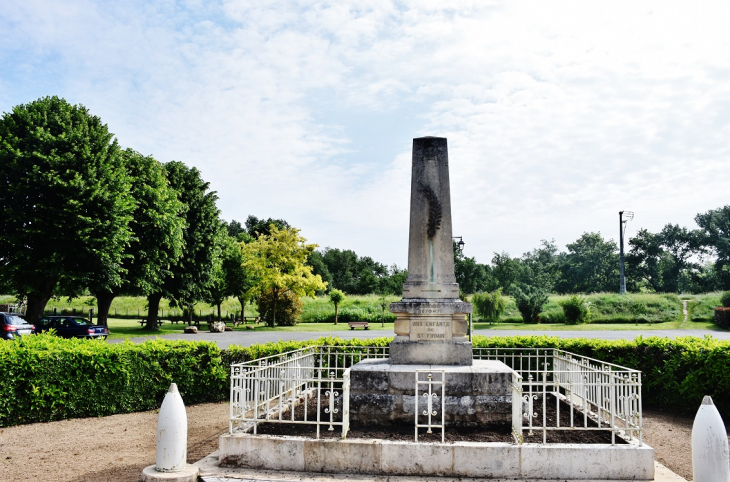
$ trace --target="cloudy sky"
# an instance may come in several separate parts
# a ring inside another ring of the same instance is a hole
[[[121,144],[163,161],[178,160],[197,167],[219,196],[223,218],[244,221],[248,215],[284,218],[319,245],[350,249],[385,263],[406,266],[411,143],[413,138],[429,135],[448,137],[452,187],[453,232],[464,237],[466,254],[487,263],[497,251],[517,256],[552,238],[562,248],[589,230],[618,241],[618,210],[636,212],[626,231],[629,237],[642,227],[656,232],[669,222],[694,228],[693,215],[728,204],[728,173],[730,166],[730,3],[647,1],[508,2],[429,0],[288,1],[266,0],[177,1],[5,0],[0,8],[0,112],[50,94],[85,105],[113,131]]]

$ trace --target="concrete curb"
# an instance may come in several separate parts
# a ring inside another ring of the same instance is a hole
[[[226,467],[219,467],[218,451],[195,463],[200,469],[200,478],[205,482],[236,482],[242,480],[253,482],[327,482],[342,481],[365,482],[556,482],[555,480],[537,479],[496,479],[474,478],[385,476],[373,476],[349,474],[331,474],[258,470]],[[654,461],[655,476],[652,482],[688,482],[659,463]],[[592,482],[620,482],[606,479]],[[573,480],[570,482],[589,482],[585,480]]]

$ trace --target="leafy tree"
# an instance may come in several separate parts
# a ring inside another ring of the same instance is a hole
[[[333,279],[329,287],[339,289],[348,294],[364,294],[375,293],[382,290],[384,284],[388,284],[389,271],[387,267],[369,257],[359,257],[353,250],[342,250],[327,247],[321,254],[322,261]]]
[[[668,261],[660,236],[652,233],[645,229],[641,229],[637,232],[636,236],[628,240],[629,250],[625,257],[627,267],[626,274],[627,284],[632,290],[641,287],[646,286],[653,291],[664,292],[663,272]]]
[[[306,264],[308,258],[318,245],[312,244],[306,244],[306,239],[299,234],[299,230],[295,228],[289,228],[282,230],[271,224],[269,235],[260,235],[254,242],[242,246],[245,261],[244,266],[257,281],[255,286],[249,292],[257,294],[271,293],[273,309],[273,318],[268,322],[269,326],[275,326],[276,322],[277,304],[281,296],[290,292],[298,296],[314,296],[316,292],[326,289],[326,283],[322,281],[321,276],[312,274],[312,267]]]
[[[217,197],[216,193],[209,190],[209,183],[202,180],[200,173],[196,168],[189,168],[178,160],[164,164],[166,176],[171,187],[177,193],[178,199],[185,207],[184,219],[185,225],[183,232],[184,247],[182,256],[170,266],[169,273],[165,278],[160,290],[148,295],[148,318],[145,329],[154,330],[158,329],[157,315],[161,298],[164,296],[172,300],[172,305],[186,307],[190,319],[194,302],[201,300],[205,292],[213,281],[216,271],[216,260],[221,251],[220,240],[224,234],[222,225],[219,219],[219,211],[216,205]]]
[[[176,262],[182,254],[184,219],[184,206],[177,198],[176,192],[170,188],[162,164],[151,157],[145,156],[128,148],[120,153],[125,167],[132,181],[131,191],[134,199],[134,211],[129,225],[133,235],[125,249],[124,273],[121,284],[111,284],[107,278],[93,279],[89,287],[96,297],[98,305],[98,323],[106,325],[109,309],[114,298],[123,292],[146,295],[159,291],[166,276],[170,275],[170,266]]]
[[[250,272],[245,267],[245,260],[242,247],[246,242],[236,242],[235,240],[231,243],[232,238],[229,237],[229,245],[223,250],[222,263],[222,267],[229,296],[233,296],[237,298],[241,306],[241,318],[245,317],[245,306],[251,299],[251,289],[256,285],[256,280]],[[252,242],[253,238],[249,237],[246,233],[242,233],[250,240],[248,242]],[[238,238],[242,237],[239,233]]]
[[[508,294],[510,292],[513,285],[517,280],[520,274],[521,266],[519,260],[511,257],[506,251],[501,253],[494,253],[494,257],[492,259],[492,275],[496,280],[498,287]]]
[[[0,203],[2,207],[3,228],[0,232],[0,276],[9,280],[16,294],[27,297],[27,317],[32,321],[41,317],[46,304],[58,286],[64,286],[66,291],[78,292],[94,279],[105,279],[108,286],[119,286],[122,282],[125,247],[130,241],[132,235],[129,225],[134,208],[129,179],[120,157],[117,143],[105,124],[81,105],[72,105],[56,96],[39,99],[28,104],[17,106],[0,118]]]
[[[644,229],[640,230],[635,237],[629,240],[630,251],[625,258],[632,272],[628,278],[637,286],[647,285],[652,290],[658,292],[676,292],[685,291],[688,286],[698,282],[701,265],[696,262],[704,253],[701,232],[697,230],[693,231],[677,225],[667,224],[660,233],[653,234]]]
[[[324,282],[326,282],[328,287],[332,288],[333,284],[332,279],[332,275],[329,271],[323,259],[322,255],[319,251],[315,250],[311,254],[307,262],[312,268],[313,274],[320,276]],[[323,291],[316,294],[318,295],[324,294]]]
[[[513,288],[513,295],[518,309],[523,319],[524,323],[540,323],[540,314],[544,306],[548,300],[548,296],[541,288],[528,285],[520,285]]]
[[[235,220],[231,220],[230,222],[223,221],[224,226],[229,236],[235,239],[238,235],[244,233],[248,234],[244,226],[239,222]]]
[[[490,324],[495,323],[499,323],[500,319],[506,308],[506,301],[502,294],[501,288],[500,288],[490,293],[477,293],[471,298],[476,312],[482,320],[488,321]]]
[[[303,310],[303,304],[301,300],[295,293],[290,291],[277,293],[279,294],[274,295],[274,290],[269,290],[259,295],[257,299],[258,309],[262,320],[272,327],[275,324],[281,326],[292,326],[296,325]]]
[[[214,261],[214,266],[210,282],[202,294],[202,300],[217,308],[217,320],[221,322],[221,306],[225,299],[236,294],[236,287],[233,283],[240,281],[239,276],[243,270],[242,263],[241,249],[234,238],[223,232],[218,239],[220,250],[220,255]]]
[[[260,219],[253,215],[249,215],[245,223],[247,233],[253,238],[257,238],[261,235],[271,235],[270,226],[272,225],[276,226],[278,230],[284,230],[291,227],[285,220],[269,218],[265,220],[264,219]]]
[[[539,287],[546,292],[553,292],[557,283],[561,277],[560,264],[562,259],[554,239],[550,241],[545,240],[541,240],[541,246],[538,248],[524,254],[521,259],[521,267],[518,278],[521,283],[526,284],[534,285]]]
[[[478,263],[475,258],[466,257],[458,247],[457,243],[453,242],[454,255],[454,267],[456,280],[459,285],[461,291],[469,294],[486,289],[495,289],[496,281],[491,275],[492,271],[490,267]]]
[[[584,233],[578,240],[567,245],[568,251],[561,266],[562,278],[556,287],[557,292],[566,293],[617,292],[619,287],[619,264],[618,247],[613,240],[604,241],[599,233]]]
[[[384,294],[390,294],[399,296],[402,295],[402,288],[407,278],[407,270],[399,268],[395,263],[389,268],[387,277],[381,280],[381,285],[380,292]]]
[[[698,214],[694,219],[702,231],[701,241],[704,246],[710,248],[716,257],[715,267],[722,289],[730,289],[730,204],[723,207]]]
[[[330,290],[329,294],[329,298],[330,302],[334,304],[335,310],[335,319],[334,324],[337,325],[338,323],[338,307],[341,302],[345,300],[345,295],[341,290],[333,289],[335,290]]]

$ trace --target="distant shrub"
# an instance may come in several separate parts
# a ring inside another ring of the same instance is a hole
[[[472,303],[477,313],[481,320],[491,323],[499,323],[502,315],[506,308],[506,302],[505,297],[502,295],[501,288],[490,293],[477,293],[472,296]]]
[[[541,320],[539,316],[548,300],[547,294],[539,288],[527,285],[514,288],[513,296],[517,307],[525,323],[540,323]]]
[[[713,320],[716,325],[726,329],[730,328],[730,307],[716,307],[714,311],[714,316]]]
[[[721,296],[720,300],[723,307],[730,307],[730,291],[725,291]]]
[[[288,291],[280,294],[276,304],[276,314],[275,321],[278,326],[294,326],[299,322],[299,318],[302,312],[303,302],[293,293]],[[274,319],[274,299],[272,290],[260,295],[258,299],[258,310],[261,315],[262,320],[272,326]]]
[[[574,294],[559,302],[560,306],[562,307],[565,318],[565,322],[569,324],[588,323],[590,314],[589,306],[584,296]]]

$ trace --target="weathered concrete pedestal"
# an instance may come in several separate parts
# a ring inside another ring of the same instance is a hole
[[[391,365],[388,360],[369,359],[350,367],[350,420],[369,425],[388,426],[394,423],[415,424],[415,370],[430,370],[436,382],[441,381],[442,373],[445,378],[445,396],[438,387],[433,405],[440,406],[444,396],[444,407],[445,423],[451,426],[482,426],[511,423],[512,409],[512,384],[515,372],[503,363],[496,361],[477,360],[470,366],[436,365]]]

